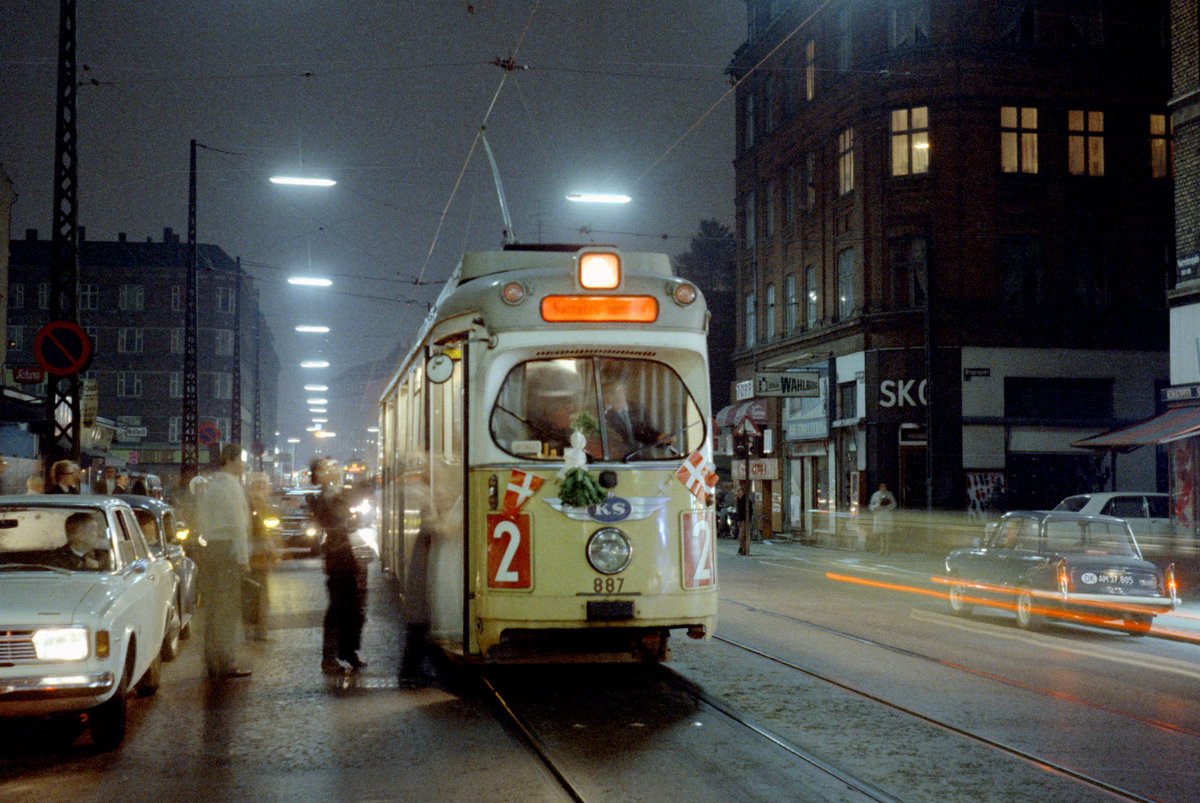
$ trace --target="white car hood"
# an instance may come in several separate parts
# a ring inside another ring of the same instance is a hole
[[[94,574],[78,572],[65,575],[49,571],[32,573],[0,573],[0,625],[28,625],[78,622],[92,614],[99,615],[115,595],[114,577],[107,574]]]

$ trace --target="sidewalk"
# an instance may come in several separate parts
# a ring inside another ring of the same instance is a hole
[[[893,552],[881,557],[877,552],[853,549],[839,549],[801,544],[797,542],[767,540],[752,542],[750,559],[798,559],[844,565],[848,568],[856,566],[867,566],[875,570],[888,571],[914,579],[918,577],[926,578],[945,575],[944,555],[935,555],[919,552]],[[1180,603],[1173,613],[1163,614],[1155,618],[1154,630],[1168,638],[1170,631],[1178,632],[1184,641],[1200,643],[1200,578],[1189,578],[1193,580],[1181,590]],[[738,541],[721,538],[718,542],[718,555],[722,561],[747,560],[737,554]]]

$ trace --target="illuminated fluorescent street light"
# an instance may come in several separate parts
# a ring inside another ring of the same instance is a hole
[[[628,203],[632,200],[630,196],[622,194],[580,193],[570,193],[566,195],[566,199],[573,202],[590,203],[621,204]]]
[[[310,405],[324,405],[328,403],[327,399],[319,398],[311,398],[307,399],[306,403]]]
[[[322,414],[327,412],[327,407],[310,407],[310,413],[318,414]]]
[[[305,333],[328,333],[331,327],[318,325],[298,325],[294,327],[296,332]]]
[[[289,284],[300,286],[319,287],[330,287],[332,284],[332,280],[327,278],[317,277],[294,276],[287,279]]]
[[[316,384],[307,384],[302,388],[306,391],[317,392],[323,392],[328,390],[328,386],[324,385]]]
[[[327,361],[315,360],[305,360],[300,363],[300,367],[305,368],[327,368],[331,364]]]
[[[324,417],[315,417],[311,419],[313,424],[321,424],[328,423],[328,419]]]
[[[336,432],[321,430],[314,433],[315,437],[320,438],[329,438],[336,437]]]
[[[312,178],[285,176],[273,176],[269,178],[271,183],[280,185],[297,186],[320,187],[330,187],[336,185],[336,180],[320,178]]]

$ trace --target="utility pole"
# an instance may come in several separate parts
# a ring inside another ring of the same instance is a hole
[[[76,59],[76,0],[61,0],[58,51],[55,164],[54,175],[52,251],[50,269],[50,322],[77,323],[78,266],[77,194]],[[51,486],[50,470],[52,463],[61,459],[80,460],[80,384],[78,370],[68,374],[49,377],[46,404],[46,427],[41,436],[41,451],[46,488]]]
[[[233,360],[231,382],[231,418],[229,439],[231,443],[242,446],[241,365],[241,327],[242,281],[243,277],[240,262],[240,256],[236,261],[234,300]]]
[[[185,348],[183,377],[182,440],[180,474],[181,485],[185,486],[199,473],[198,414],[197,328],[198,324],[198,269],[196,211],[196,156],[197,142],[193,139],[190,144],[189,194],[187,244],[187,265],[185,303]]]

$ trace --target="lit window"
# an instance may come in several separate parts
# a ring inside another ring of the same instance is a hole
[[[789,332],[795,330],[798,324],[798,301],[796,293],[797,289],[794,274],[788,274],[785,278],[785,330]]]
[[[119,289],[119,309],[122,311],[139,311],[144,309],[144,289],[142,285],[138,284],[122,284]]]
[[[855,277],[855,249],[851,248],[838,253],[838,314],[840,320],[846,320],[852,315],[855,305],[854,281]]]
[[[928,107],[922,106],[909,109],[893,110],[891,116],[892,162],[892,175],[897,176],[927,173],[929,169],[930,153],[930,144],[928,126]]]
[[[838,142],[839,188],[839,195],[846,195],[854,190],[854,128],[848,128],[839,133]]]
[[[1004,173],[1023,173],[1036,174],[1038,170],[1038,112],[1036,108],[1026,107],[1005,106],[1000,109],[1001,119],[1001,168]]]
[[[91,283],[82,283],[79,285],[78,302],[78,309],[82,311],[84,310],[91,311],[97,310],[99,306],[99,289],[97,284]]]
[[[1171,134],[1170,119],[1164,114],[1151,114],[1149,134],[1151,178],[1168,178],[1173,176],[1173,144]]]
[[[144,341],[144,329],[133,327],[121,327],[118,332],[118,352],[123,353],[142,353]]]
[[[805,322],[809,329],[814,327],[818,319],[818,310],[819,294],[815,267],[810,265],[805,270]]]
[[[897,49],[927,44],[929,40],[930,20],[930,0],[891,0],[888,16],[888,40],[889,49]]]
[[[815,40],[810,39],[806,42],[805,49],[805,98],[809,101],[813,100],[815,96]]]
[[[744,339],[746,347],[751,347],[755,345],[756,339],[756,323],[755,294],[752,292],[746,294],[744,299],[745,319],[745,324]]]
[[[1104,115],[1103,111],[1068,110],[1068,160],[1070,175],[1104,176],[1105,172]]]
[[[775,312],[776,300],[775,284],[768,284],[766,288],[766,307],[765,311],[766,321],[766,337],[769,341],[774,338],[776,334]]]
[[[117,395],[120,397],[141,397],[143,389],[143,383],[140,373],[131,371],[120,371],[117,375]]]

